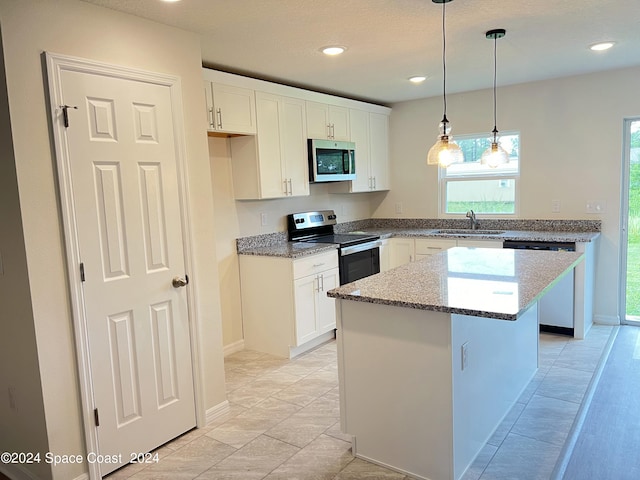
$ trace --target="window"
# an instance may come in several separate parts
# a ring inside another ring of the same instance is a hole
[[[503,215],[515,215],[517,211],[517,191],[519,171],[520,136],[518,132],[510,132],[500,136],[500,142],[502,146],[509,154],[510,162],[495,168],[480,164],[481,154],[491,145],[491,140],[485,133],[481,136],[477,135],[456,136],[455,141],[462,149],[465,159],[464,163],[452,165],[446,169],[440,168],[440,179],[441,213],[449,215],[465,214],[469,210],[473,209],[476,214]]]

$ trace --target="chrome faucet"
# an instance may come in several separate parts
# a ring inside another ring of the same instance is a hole
[[[470,219],[471,224],[471,228],[472,230],[476,230],[479,222],[476,218],[475,212],[472,210],[470,210],[466,212],[466,217]]]

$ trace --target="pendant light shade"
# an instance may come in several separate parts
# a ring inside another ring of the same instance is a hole
[[[464,161],[463,153],[459,146],[454,142],[452,140],[449,134],[450,130],[449,122],[447,121],[445,116],[439,126],[440,133],[437,141],[430,149],[427,156],[427,165],[439,165],[445,168],[455,163],[460,163]]]
[[[496,83],[497,73],[497,40],[506,36],[506,30],[502,29],[494,29],[485,33],[487,39],[494,40],[494,68],[493,91],[493,101],[494,123],[494,127],[492,131],[492,141],[490,147],[485,150],[481,157],[480,163],[489,167],[494,168],[509,162],[509,154],[503,149],[498,140],[497,117]]]
[[[439,126],[440,131],[436,142],[430,149],[427,156],[427,165],[439,165],[445,168],[454,163],[460,163],[464,161],[463,154],[459,146],[455,143],[450,135],[451,127],[446,115],[446,45],[445,22],[445,5],[453,0],[431,0],[437,4],[442,4],[442,19],[443,53],[442,57],[443,61],[443,117]]]

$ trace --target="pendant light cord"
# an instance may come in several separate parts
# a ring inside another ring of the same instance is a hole
[[[443,73],[443,114],[444,132],[446,135],[446,124],[448,121],[446,115],[447,110],[446,87],[446,29],[445,17],[446,1],[441,4],[443,9],[442,14],[442,37],[443,53],[442,57]]]
[[[498,134],[497,125],[497,97],[496,93],[497,79],[497,35],[494,35],[494,67],[493,90],[494,124],[493,135],[494,139],[494,143],[496,142],[497,132]]]

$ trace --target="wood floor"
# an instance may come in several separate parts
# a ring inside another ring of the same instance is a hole
[[[564,471],[560,471],[557,478],[568,480],[594,479],[603,480],[638,480],[640,476],[640,328],[631,326],[621,326],[593,391],[590,402],[584,405],[585,413],[583,420],[578,424],[572,451],[569,454]]]

